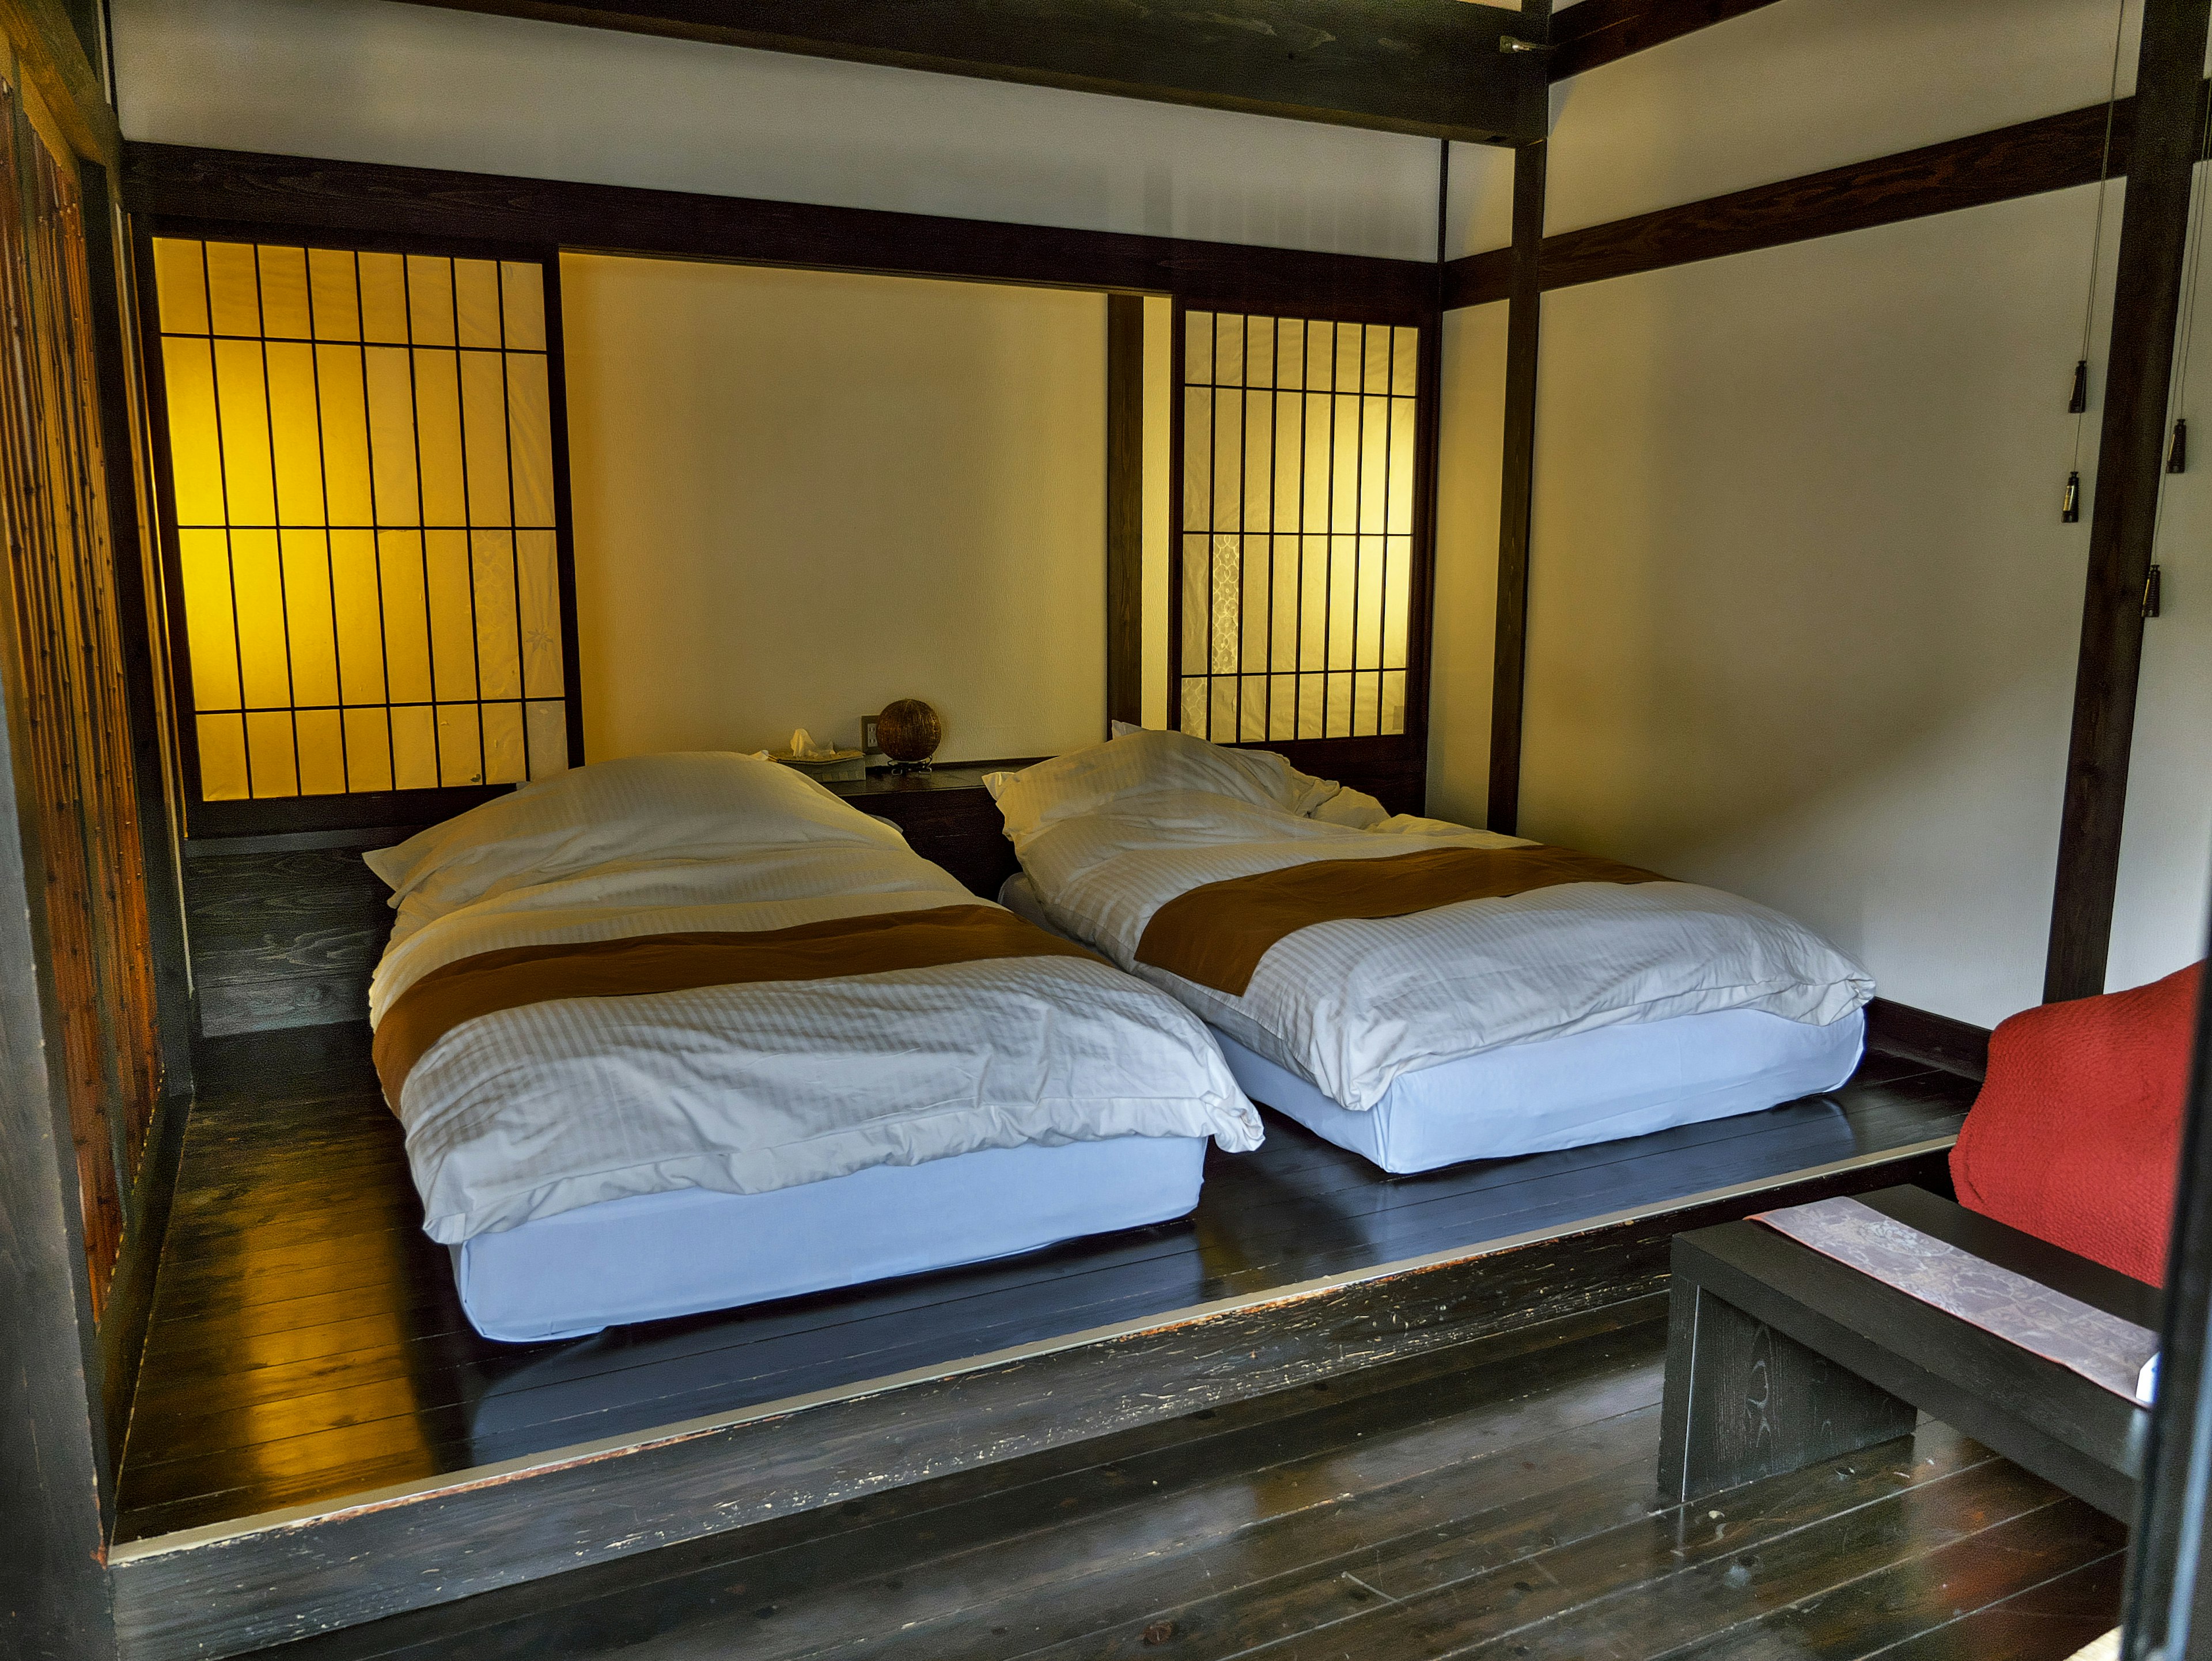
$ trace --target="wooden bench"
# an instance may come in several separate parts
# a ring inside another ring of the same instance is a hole
[[[1662,1428],[1660,1486],[1663,1500],[1681,1503],[1770,1474],[1791,1470],[1911,1432],[1921,1409],[2118,1518],[2133,1523],[2148,1411],[2069,1370],[1927,1304],[1757,1222],[1737,1221],[1678,1236],[1672,1244],[1673,1289]],[[2160,1291],[1916,1188],[1897,1187],[1857,1196],[1863,1203],[1910,1226],[2131,1323],[2159,1329]]]

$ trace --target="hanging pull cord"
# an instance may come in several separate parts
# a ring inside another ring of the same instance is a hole
[[[2074,523],[2079,520],[2079,474],[2083,426],[2087,408],[2087,368],[2092,343],[2097,282],[2105,219],[2127,0],[2118,0],[2108,82],[2108,95],[2080,349],[2068,410],[2075,418],[2069,478],[2061,522]]]

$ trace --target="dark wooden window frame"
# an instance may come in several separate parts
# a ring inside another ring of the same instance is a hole
[[[557,574],[562,618],[564,699],[569,765],[584,759],[568,460],[559,248],[399,232],[368,234],[292,224],[207,220],[141,215],[134,228],[141,342],[148,391],[148,415],[160,484],[158,518],[167,605],[172,619],[185,616],[179,532],[170,480],[172,463],[151,242],[163,237],[532,263],[544,271]],[[508,793],[515,787],[499,784],[210,801],[203,796],[192,698],[189,641],[179,625],[169,641],[171,704],[187,835],[195,837],[429,824]]]

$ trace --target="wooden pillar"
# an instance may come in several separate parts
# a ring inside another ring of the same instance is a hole
[[[2134,122],[2094,497],[2088,566],[2045,988],[2045,1001],[2087,996],[2104,990],[2129,770],[2143,630],[2142,605],[2152,552],[2165,448],[2169,387],[2193,176],[2200,146],[2201,94],[2210,0],[2146,0],[2134,108]]]
[[[1540,260],[1544,228],[1547,143],[1541,140],[1515,149],[1512,260],[1510,285],[1487,828],[1511,835],[1517,826],[1525,677],[1541,285]]]
[[[1107,642],[1106,703],[1108,720],[1139,723],[1142,718],[1142,633],[1144,455],[1144,299],[1141,295],[1115,294],[1107,296],[1106,589]]]

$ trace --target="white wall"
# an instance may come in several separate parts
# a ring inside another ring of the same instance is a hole
[[[924,697],[945,718],[947,759],[1047,754],[1098,739],[1104,726],[1104,299],[1097,294],[572,254],[562,259],[581,679],[589,758],[679,748],[780,746],[799,725],[822,741],[857,742],[857,719],[902,696]]]
[[[1800,916],[1863,958],[1893,999],[1988,1024],[2039,997],[2089,526],[2056,522],[2074,429],[2062,405],[2078,342],[2095,192],[2091,187],[1550,294],[1544,318],[1522,828],[1746,891]],[[1550,161],[1552,229],[1600,222],[2097,101],[2104,94],[2116,9],[2105,0],[1970,0],[1934,8],[1894,0],[1790,0],[1565,83]],[[2212,446],[2200,443],[2198,471],[2170,481],[2163,545],[2166,615],[2149,625],[2110,983],[2136,984],[2202,953],[2212,827]],[[1447,343],[1462,380],[1449,390],[1439,555],[1439,629],[1487,633],[1495,570],[1498,368],[1474,344],[1503,327],[1462,313]],[[1432,793],[1440,807],[1479,818],[1486,767],[1487,664],[1439,672]],[[2191,385],[2212,392],[2212,335],[2197,343]],[[2085,422],[2084,500],[2093,492],[2098,407]],[[2117,248],[2117,217],[2107,221],[2104,286]],[[2122,81],[2136,50],[2130,4]]]
[[[374,0],[114,0],[113,27],[122,129],[134,139],[1392,257],[1431,259],[1435,250],[1436,143],[1416,137]]]

